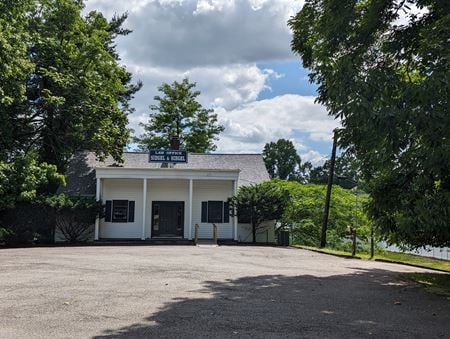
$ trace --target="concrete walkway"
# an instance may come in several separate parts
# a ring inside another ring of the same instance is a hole
[[[405,266],[339,258],[297,249],[231,246],[209,247],[181,246],[103,246],[89,247],[15,249],[0,250],[0,338],[90,338],[137,337],[160,338],[358,338],[448,338],[450,334],[450,299],[426,292],[422,287],[409,282],[401,275],[423,270]]]

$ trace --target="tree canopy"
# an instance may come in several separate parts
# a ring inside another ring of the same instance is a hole
[[[86,17],[82,17],[83,0],[41,0],[37,1],[19,1],[19,7],[12,1],[1,2],[0,26],[5,27],[0,36],[1,51],[0,82],[0,109],[1,157],[6,160],[32,149],[37,150],[40,161],[56,165],[59,171],[64,171],[69,158],[78,150],[88,149],[96,152],[100,159],[110,154],[119,162],[129,138],[127,115],[131,112],[129,101],[140,86],[131,84],[131,75],[119,62],[119,58],[115,50],[115,38],[131,32],[121,27],[127,15],[115,16],[109,21],[99,12],[90,12]],[[8,23],[10,14],[13,22]]]
[[[304,185],[296,182],[276,180],[274,183],[289,196],[281,221],[286,224],[292,225],[293,237],[294,243],[311,246],[319,246],[320,242],[323,211],[326,189],[325,185],[308,184]],[[329,226],[327,230],[327,237],[329,246],[339,248],[344,245],[343,239],[347,234],[349,226],[355,228],[359,239],[367,241],[370,235],[371,223],[365,211],[364,207],[368,200],[367,194],[358,191],[345,189],[339,186],[334,186],[332,192],[332,203],[330,207]]]
[[[279,141],[267,143],[264,147],[262,155],[267,169],[271,178],[277,178],[285,180],[297,178],[299,168],[301,164],[301,159],[296,150],[291,140],[279,139]]]
[[[23,114],[26,107],[26,83],[28,76],[31,72],[33,67],[28,55],[28,47],[27,43],[30,39],[30,34],[27,29],[28,18],[27,13],[31,8],[31,1],[25,0],[20,0],[14,1],[0,1],[0,160],[6,159],[11,152],[22,147],[22,140],[16,137],[18,126],[15,125],[16,120]],[[22,133],[27,133],[27,130],[22,130]]]
[[[354,187],[358,185],[359,177],[359,171],[357,159],[351,154],[345,152],[340,155],[336,157],[335,164],[335,172],[334,174],[333,183],[345,188],[349,189]],[[309,182],[316,184],[326,184],[328,180],[330,168],[330,160],[326,160],[324,164],[311,169],[309,173]]]
[[[250,223],[252,227],[252,242],[256,244],[256,235],[257,231],[262,225],[264,221],[277,221],[282,217],[286,203],[287,194],[276,185],[269,181],[263,183],[240,187],[237,194],[232,198],[230,203],[231,211],[235,212],[238,217],[240,223]]]
[[[157,89],[163,94],[154,97],[156,104],[150,106],[151,112],[149,120],[147,124],[141,124],[144,128],[144,134],[135,139],[139,144],[141,149],[145,150],[152,149],[169,149],[171,145],[171,141],[172,137],[180,137],[182,148],[190,152],[205,153],[217,149],[214,143],[218,136],[225,128],[217,123],[217,114],[214,114],[212,109],[206,109],[196,100],[201,93],[195,90],[196,84],[190,82],[186,78],[179,82],[175,81],[171,84],[164,83]]]
[[[38,233],[48,241],[54,241],[53,225],[47,209],[42,207],[42,199],[49,198],[64,181],[63,174],[72,155],[79,150],[92,150],[101,160],[110,154],[119,163],[122,159],[122,152],[129,139],[128,114],[132,112],[129,102],[142,84],[132,84],[131,75],[121,63],[115,47],[117,37],[127,35],[130,31],[122,27],[127,15],[115,16],[109,21],[101,13],[94,11],[84,15],[84,0],[1,0],[0,5],[0,208],[1,226],[6,227],[1,233],[18,242],[33,242]]]
[[[36,160],[37,156],[32,153],[22,156],[18,156],[15,161],[10,163],[0,162],[0,211],[5,209],[14,207],[17,202],[27,202],[35,200],[38,195],[44,193],[48,185],[57,186],[65,184],[64,176],[57,173],[56,166],[45,163],[40,163]]]
[[[318,102],[325,105],[332,116],[340,119],[343,127],[339,133],[339,144],[353,151],[360,162],[361,173],[369,188],[371,195],[369,210],[371,216],[388,241],[413,247],[428,245],[443,246],[450,244],[450,115],[448,110],[450,94],[450,45],[448,41],[450,34],[450,3],[446,1],[428,0],[378,1],[308,0],[300,12],[289,20],[289,25],[293,32],[292,49],[301,56],[304,66],[310,69],[310,80],[318,84]]]

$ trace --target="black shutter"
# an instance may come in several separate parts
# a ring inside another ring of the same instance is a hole
[[[201,213],[201,222],[204,223],[208,222],[208,203],[206,202],[202,202],[201,207],[202,208]]]
[[[129,201],[128,204],[128,222],[134,222],[135,210],[135,201]]]
[[[227,200],[223,205],[223,222],[225,223],[229,223],[230,219],[230,210],[229,203]]]
[[[111,200],[107,200],[106,202],[105,213],[105,222],[111,222],[112,208],[112,202]]]

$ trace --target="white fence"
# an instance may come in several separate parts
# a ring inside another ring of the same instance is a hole
[[[420,249],[411,251],[403,250],[399,248],[396,246],[389,246],[386,244],[379,244],[382,245],[388,251],[404,253],[409,253],[421,256],[428,257],[432,257],[444,260],[450,260],[450,248],[446,247],[442,248],[431,247],[427,247],[424,249]]]

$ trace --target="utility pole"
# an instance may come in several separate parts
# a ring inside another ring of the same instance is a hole
[[[372,259],[374,256],[374,227],[372,223],[371,227],[371,231],[370,248],[370,258]]]
[[[323,219],[321,234],[320,247],[326,247],[326,233],[328,224],[329,212],[331,198],[331,194],[334,175],[335,161],[336,156],[337,140],[337,134],[335,129],[334,133],[332,151],[330,162],[330,167],[328,181],[326,197]]]

